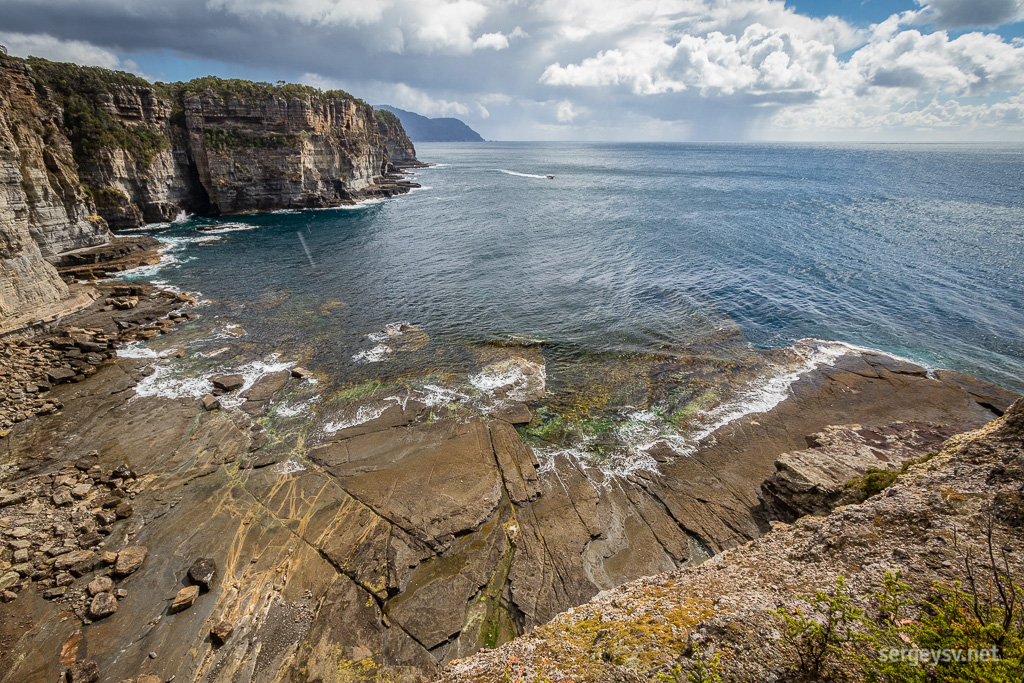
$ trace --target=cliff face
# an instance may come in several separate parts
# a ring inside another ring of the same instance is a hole
[[[398,118],[393,112],[377,108],[374,112],[379,133],[385,142],[389,160],[393,164],[399,166],[418,163],[415,154],[415,148]]]
[[[109,228],[130,229],[147,223],[171,220],[183,212],[213,215],[290,208],[331,207],[372,196],[391,196],[407,189],[388,174],[397,165],[416,163],[414,150],[396,118],[382,126],[370,106],[341,91],[322,92],[314,88],[205,78],[186,83],[152,84],[129,74],[40,60],[0,57],[0,307],[4,318],[64,299],[68,291],[49,264],[69,251],[101,245],[112,239]]]
[[[35,82],[55,91],[57,99],[74,115],[65,117],[83,183],[95,196],[97,211],[116,229],[136,227],[147,222],[170,220],[180,213],[228,214],[285,208],[314,208],[334,206],[366,197],[398,192],[393,181],[384,177],[392,164],[415,163],[414,150],[397,120],[381,128],[371,107],[345,93],[292,85],[273,85],[208,77],[186,83],[152,84],[130,75],[32,59],[30,63]]]
[[[210,206],[214,212],[226,214],[278,208],[304,208],[334,206],[372,191],[382,175],[388,153],[377,132],[371,107],[351,99],[291,100],[280,98],[251,102],[205,93],[184,100],[189,148],[194,151],[200,182],[208,193]]]
[[[45,259],[72,249],[102,244],[111,237],[106,224],[96,215],[92,202],[79,183],[70,144],[62,131],[61,113],[47,93],[36,91],[24,64],[0,57],[0,318],[8,319],[19,312],[59,301],[68,295],[68,289]]]

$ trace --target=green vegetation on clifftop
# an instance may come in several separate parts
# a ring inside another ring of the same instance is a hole
[[[153,88],[147,81],[131,74],[95,67],[83,67],[73,64],[52,62],[44,59],[31,57],[26,60],[36,87],[50,89],[63,110],[64,126],[73,148],[75,158],[80,166],[88,165],[105,150],[122,148],[147,167],[158,152],[168,146],[168,141],[160,131],[144,123],[128,125],[105,109],[109,97],[119,89]]]

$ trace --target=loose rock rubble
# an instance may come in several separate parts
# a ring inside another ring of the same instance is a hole
[[[4,545],[0,553],[0,588],[4,602],[16,599],[21,592],[34,588],[46,599],[69,606],[83,620],[106,618],[117,611],[117,600],[127,593],[115,590],[114,580],[102,572],[107,571],[117,577],[124,577],[139,569],[146,555],[146,548],[131,547],[115,552],[103,549],[115,523],[135,514],[131,502],[138,493],[138,481],[135,473],[125,465],[106,470],[98,464],[98,454],[93,451],[53,473],[40,475],[0,489],[0,537]],[[101,574],[93,574],[97,567],[101,568]]]
[[[79,382],[96,373],[99,367],[115,357],[117,344],[137,340],[146,340],[170,332],[175,325],[191,319],[195,315],[188,311],[169,311],[166,316],[146,315],[115,320],[116,332],[97,327],[67,327],[53,333],[38,337],[10,336],[0,340],[0,436],[4,436],[13,425],[35,415],[47,415],[62,409],[64,404],[48,395],[53,386],[69,382]],[[146,294],[143,288],[132,285],[111,287],[104,304],[97,303],[100,312],[107,313],[116,310],[137,309],[141,296],[166,300],[167,304],[184,306],[196,303],[192,296],[168,291],[159,291]]]

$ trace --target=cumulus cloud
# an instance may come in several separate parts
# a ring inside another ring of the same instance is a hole
[[[475,40],[473,44],[474,49],[486,49],[501,50],[509,47],[509,40],[502,32],[485,33]]]
[[[930,23],[940,28],[958,29],[962,28],[993,27],[1024,20],[1024,0],[915,0],[923,8],[916,16],[918,21]]]
[[[889,123],[938,129],[989,125],[1017,131],[1024,41],[1007,30],[990,33],[986,28],[1023,19],[1022,0],[916,0],[917,6],[869,25],[830,16],[810,16],[782,0],[309,0],[6,0],[0,3],[0,24],[9,34],[38,42],[30,51],[53,58],[135,70],[128,57],[159,73],[171,63],[174,78],[200,76],[213,69],[221,76],[297,79],[326,87],[341,87],[371,102],[388,103],[431,116],[457,116],[480,128],[485,137],[540,138],[561,134],[580,138],[685,135],[710,139],[747,137],[765,131],[813,130],[814,121],[835,130],[861,130]],[[27,50],[13,38],[5,39],[16,55]],[[943,29],[978,29],[950,34]]]
[[[720,93],[730,95],[740,90],[760,94],[779,92],[821,90],[837,69],[833,46],[813,40],[806,40],[787,31],[755,24],[747,27],[741,36],[728,35],[715,31],[705,36],[679,35],[674,44],[657,40],[637,41],[616,49],[604,51],[575,65],[562,66],[557,63],[549,66],[541,76],[541,82],[550,85],[591,86],[627,86],[636,94],[655,94],[697,88],[704,94]]]

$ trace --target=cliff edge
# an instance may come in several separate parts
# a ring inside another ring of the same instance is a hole
[[[449,664],[437,680],[441,683],[503,681],[865,680],[982,680],[1020,680],[1023,619],[1021,612],[1024,528],[1024,400],[1018,400],[1002,417],[977,431],[953,437],[938,451],[906,467],[894,483],[859,504],[843,505],[825,516],[803,516],[793,524],[777,523],[768,535],[719,554],[697,567],[677,570],[625,584],[561,614],[542,627],[503,646]],[[951,661],[928,664],[932,650]],[[954,657],[968,657],[973,649],[977,659],[958,663]]]

